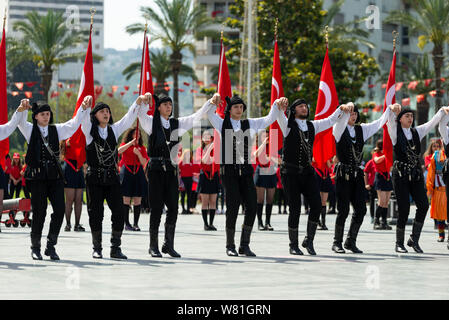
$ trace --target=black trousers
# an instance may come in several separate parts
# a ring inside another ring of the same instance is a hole
[[[192,205],[193,199],[193,194],[192,190],[193,178],[191,177],[182,177],[181,179],[184,185],[186,194],[187,194],[187,210],[195,206]]]
[[[397,201],[398,207],[398,215],[397,228],[401,229],[405,229],[410,211],[410,195],[415,203],[417,208],[415,217],[415,221],[422,223],[424,222],[429,206],[424,185],[424,181],[423,177],[418,181],[409,181],[408,176],[400,177],[397,171],[393,169],[392,180],[393,186]]]
[[[18,198],[20,197],[20,193],[22,188],[22,182],[17,183],[17,185],[13,185],[15,184],[11,181],[10,186],[10,192],[11,198]]]
[[[298,229],[301,209],[301,194],[303,194],[305,199],[308,203],[310,209],[308,219],[312,222],[318,223],[322,207],[319,188],[314,173],[304,174],[293,174],[290,173],[286,174],[282,174],[281,178],[289,208],[288,228]]]
[[[226,228],[231,229],[235,229],[240,204],[243,203],[244,209],[244,215],[245,215],[243,224],[248,227],[252,227],[255,221],[257,204],[257,196],[254,181],[252,175],[238,175],[231,173],[222,175],[222,181],[226,195]]]
[[[355,223],[361,224],[366,213],[366,205],[365,186],[363,177],[360,175],[354,179],[346,180],[342,177],[338,177],[336,180],[337,213],[336,225],[343,227],[348,216],[350,208],[350,204],[352,204],[354,211],[352,218]]]
[[[164,203],[167,208],[166,224],[171,225],[175,225],[177,220],[178,210],[179,187],[178,178],[175,171],[163,171],[149,170],[148,173],[149,188],[148,189],[149,193],[150,211],[150,229],[154,229],[158,230],[161,220]]]
[[[27,180],[26,183],[31,193],[31,203],[33,211],[33,218],[31,228],[31,233],[37,236],[42,234],[44,224],[47,210],[47,198],[49,199],[53,210],[50,223],[49,234],[58,236],[59,234],[65,213],[64,188],[64,184],[62,179],[58,179],[56,180]]]
[[[377,192],[374,188],[374,186],[371,186],[371,189],[367,192],[369,192],[370,210],[370,215],[373,219],[375,215],[375,201],[377,197]]]
[[[112,231],[123,231],[124,227],[124,208],[121,187],[118,181],[115,184],[105,185],[90,183],[87,178],[86,188],[87,194],[87,202],[89,221],[91,231],[102,231],[102,224],[104,216],[104,200],[106,199],[108,206],[111,211]]]

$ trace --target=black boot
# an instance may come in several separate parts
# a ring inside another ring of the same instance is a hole
[[[238,256],[238,254],[236,250],[235,249],[235,244],[234,240],[235,234],[235,229],[226,228],[226,254],[229,256]]]
[[[203,208],[202,212],[202,216],[204,225],[204,229],[205,231],[209,231],[211,230],[208,223],[207,218],[208,214],[208,210],[206,209],[205,211]]]
[[[289,234],[289,238],[290,242],[289,247],[290,247],[289,251],[291,255],[303,255],[303,252],[299,249],[298,242],[298,228],[289,228],[291,227],[288,228]]]
[[[272,226],[271,225],[271,218],[272,208],[272,204],[266,204],[266,220],[265,229],[271,231],[273,231],[274,230]]]
[[[395,251],[399,253],[406,253],[408,252],[404,245],[405,229],[401,229],[397,227],[396,230],[396,238]]]
[[[364,252],[359,249],[358,249],[356,245],[356,241],[359,230],[361,226],[361,223],[358,223],[353,220],[352,219],[351,223],[347,238],[344,244],[344,248],[349,250],[353,252],[354,253],[362,253]]]
[[[381,213],[382,217],[381,229],[384,230],[392,230],[392,227],[388,225],[387,220],[388,208],[382,208],[382,209]]]
[[[111,234],[111,247],[110,256],[111,258],[122,259],[127,259],[127,258],[122,252],[120,247],[121,243],[121,241],[122,231],[115,231],[113,230]]]
[[[40,251],[41,245],[41,235],[39,234],[35,234],[31,233],[31,255],[33,260],[41,260],[43,259]]]
[[[162,255],[158,248],[158,229],[150,229],[150,243],[149,254],[153,257],[162,257]]]
[[[182,256],[174,250],[174,241],[175,229],[175,225],[173,225],[165,224],[165,238],[164,243],[162,247],[162,252],[168,254],[172,257],[180,258]]]
[[[124,204],[124,216],[125,226],[125,230],[133,231],[133,229],[129,221],[129,217],[130,205],[128,205]]]
[[[334,241],[332,246],[332,250],[337,253],[345,253],[345,251],[342,246],[344,231],[344,226],[341,226],[336,224],[335,227]]]
[[[321,222],[319,224],[319,230],[328,230],[327,226],[325,224],[326,208],[326,206],[322,206],[321,213]]]
[[[313,222],[309,220],[307,226],[307,234],[302,243],[302,246],[307,249],[308,253],[311,255],[316,255],[316,253],[313,246],[313,242],[315,235],[318,223],[317,222]]]
[[[252,227],[244,225],[242,225],[242,230],[240,242],[239,253],[248,256],[256,256],[256,254],[251,251],[249,246]]]
[[[258,230],[262,231],[267,230],[263,223],[262,217],[263,211],[263,203],[257,203],[257,214],[258,226]]]
[[[140,229],[138,225],[139,220],[141,211],[141,205],[134,205],[133,216],[134,214],[134,220],[133,227],[134,231],[140,231]]]
[[[412,230],[412,234],[411,234],[409,239],[407,243],[408,246],[413,248],[417,253],[423,253],[423,251],[420,247],[418,241],[419,243],[419,240],[421,232],[423,225],[423,223],[418,222],[415,220],[413,224]]]
[[[216,209],[209,209],[209,218],[210,220],[209,227],[211,231],[217,231],[216,227],[213,224]]]
[[[49,234],[47,237],[47,244],[46,248],[44,252],[45,255],[50,257],[51,260],[60,260],[59,256],[57,254],[54,246],[58,243],[57,242],[58,235],[53,234]]]
[[[382,215],[382,208],[379,206],[376,208],[375,217],[373,228],[375,230],[382,230],[382,227],[380,223],[380,219]]]
[[[98,230],[100,231],[91,231],[92,236],[93,250],[92,257],[95,259],[101,259],[103,258],[102,253],[102,230]]]

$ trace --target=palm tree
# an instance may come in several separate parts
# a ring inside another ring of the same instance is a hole
[[[179,117],[178,90],[178,76],[181,70],[183,55],[182,51],[186,49],[190,51],[195,55],[195,47],[193,41],[194,37],[198,39],[207,36],[216,36],[217,32],[205,29],[209,26],[213,24],[213,20],[207,16],[205,10],[200,6],[194,6],[192,0],[154,0],[159,12],[149,7],[141,7],[140,9],[143,17],[150,22],[150,31],[153,40],[161,40],[163,44],[171,50],[170,63],[174,84],[174,116]],[[142,32],[145,28],[143,24],[136,23],[128,26],[126,30],[131,34]]]
[[[62,12],[56,12],[49,10],[46,16],[40,16],[36,11],[32,11],[25,14],[26,20],[14,22],[13,30],[22,32],[24,39],[30,47],[33,61],[38,64],[42,75],[42,80],[44,95],[44,99],[48,101],[48,95],[51,85],[53,73],[56,67],[65,63],[70,59],[80,57],[81,53],[67,53],[67,49],[72,48],[85,40],[82,31],[69,30]]]
[[[156,79],[155,93],[158,94],[162,93],[169,94],[165,89],[164,82],[172,75],[172,71],[170,63],[170,57],[167,51],[163,50],[159,51],[159,50],[155,52],[150,51],[150,55],[151,69],[152,77]],[[126,80],[128,80],[133,76],[141,73],[141,62],[134,62],[129,65],[123,70],[122,74],[126,76]],[[179,75],[189,77],[196,81],[197,77],[193,69],[189,66],[185,64],[182,64],[180,70]]]
[[[411,0],[406,1],[415,12],[413,15],[409,12],[405,11],[392,11],[385,21],[389,23],[399,23],[409,27],[411,34],[419,34],[419,39],[418,47],[422,50],[427,43],[431,42],[434,46],[432,52],[432,57],[434,65],[435,87],[437,92],[435,109],[439,108],[442,102],[441,81],[441,73],[444,67],[444,44],[449,42],[449,2],[446,0]]]

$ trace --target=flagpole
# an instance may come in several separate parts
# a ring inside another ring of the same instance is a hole
[[[278,30],[278,18],[276,18],[275,21],[275,42],[277,42]]]
[[[396,48],[396,44],[397,40],[396,40],[399,34],[397,34],[399,33],[395,30],[392,31],[393,39],[393,51],[395,54]]]
[[[329,34],[329,28],[326,24],[325,29],[325,39],[326,47],[328,50],[329,36],[328,38]]]
[[[7,13],[7,8],[5,7],[3,22],[3,30],[5,30],[7,15],[6,17]]]

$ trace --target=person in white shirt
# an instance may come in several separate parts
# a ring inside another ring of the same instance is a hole
[[[363,167],[361,165],[363,157],[363,149],[365,142],[377,132],[386,122],[389,116],[392,111],[389,107],[378,120],[368,124],[358,124],[359,120],[359,112],[355,106],[354,111],[344,117],[344,120],[339,123],[334,125],[333,132],[336,143],[336,152],[339,162],[336,166],[334,171],[336,175],[337,219],[336,217],[334,243],[333,241],[332,250],[337,253],[346,253],[342,246],[345,222],[349,212],[350,203],[354,209],[347,238],[343,247],[355,253],[363,253],[356,245],[357,235],[366,213],[365,188]]]
[[[93,250],[92,257],[96,259],[102,258],[102,226],[104,214],[104,200],[106,200],[111,212],[112,229],[111,234],[111,244],[110,257],[118,259],[128,259],[121,251],[121,238],[124,227],[124,207],[123,200],[117,168],[118,157],[117,156],[117,149],[118,139],[126,130],[130,128],[136,119],[141,106],[148,104],[151,99],[151,94],[147,93],[144,95],[139,96],[122,119],[114,123],[111,114],[110,108],[106,103],[98,102],[90,113],[90,117],[85,118],[82,124],[82,130],[86,139],[86,161],[88,166],[86,174],[86,188],[88,201],[87,208],[88,206],[89,223],[92,236]]]
[[[320,193],[315,175],[315,171],[312,165],[313,145],[316,134],[326,130],[336,123],[343,123],[344,119],[343,115],[352,111],[352,106],[342,105],[328,118],[320,120],[308,121],[309,111],[308,103],[303,99],[297,99],[289,106],[289,117],[287,118],[283,112],[279,112],[278,122],[284,137],[282,156],[281,177],[289,207],[289,217],[288,221],[289,239],[290,240],[289,249],[290,254],[295,255],[304,255],[298,246],[298,229],[299,223],[301,202],[300,197],[302,193],[310,206],[310,212],[308,217],[307,230],[307,234],[302,243],[310,255],[316,255],[313,245],[313,243],[322,207],[321,202]]]
[[[393,164],[392,179],[394,191],[397,199],[398,207],[398,219],[396,229],[396,238],[395,251],[399,253],[406,253],[408,252],[404,245],[405,228],[410,210],[410,195],[414,201],[417,209],[412,229],[412,233],[406,245],[411,247],[418,253],[423,253],[418,242],[429,205],[424,186],[424,178],[420,163],[421,141],[440,121],[449,108],[444,106],[438,111],[430,121],[417,127],[413,127],[414,114],[412,110],[406,108],[401,110],[401,106],[395,103],[396,109],[396,113],[390,113],[387,124],[388,130],[393,146],[395,160]]]
[[[0,141],[8,138],[18,125],[18,124],[22,117],[22,115],[29,105],[28,99],[22,99],[19,106],[12,116],[11,120],[4,124],[0,125]],[[4,189],[7,185],[7,178],[5,174],[2,166],[0,166],[0,212],[3,212]]]
[[[257,118],[241,119],[243,113],[246,109],[246,105],[241,98],[237,96],[233,96],[232,98],[226,97],[227,106],[226,106],[224,120],[216,114],[214,109],[208,110],[208,117],[212,125],[219,133],[221,137],[220,149],[221,151],[221,165],[220,172],[226,196],[226,252],[228,256],[237,256],[241,254],[248,256],[255,256],[254,252],[251,251],[249,245],[251,232],[255,221],[257,201],[256,190],[253,178],[253,172],[251,152],[251,148],[254,137],[259,130],[263,130],[276,120],[279,112],[279,104],[283,105],[288,103],[287,99],[283,98],[276,100],[271,109],[269,114],[265,117]],[[243,201],[244,207],[245,217],[243,222],[240,243],[239,252],[235,251],[234,235],[239,206]]]
[[[27,122],[27,112],[23,112],[18,127],[28,143],[28,148],[25,159],[26,167],[25,174],[26,184],[31,192],[31,202],[33,210],[33,220],[31,228],[31,255],[34,260],[43,260],[40,252],[41,238],[47,210],[47,197],[53,207],[46,248],[44,254],[49,256],[51,260],[60,260],[55,248],[65,213],[64,190],[64,177],[60,163],[59,155],[60,151],[59,146],[60,141],[67,139],[72,136],[79,127],[83,119],[87,117],[92,103],[92,97],[86,97],[74,118],[62,124],[53,124],[53,114],[50,107],[47,103],[32,103],[32,119],[33,123]]]
[[[177,157],[180,137],[193,127],[194,123],[198,122],[211,106],[219,101],[219,94],[215,94],[212,99],[208,100],[197,112],[191,115],[177,119],[171,117],[173,107],[171,98],[164,95],[158,97],[154,95],[155,103],[154,115],[150,117],[147,113],[149,108],[143,108],[139,113],[139,119],[143,129],[149,136],[148,148],[147,148],[150,159],[148,163],[148,173],[149,199],[151,211],[150,214],[150,239],[149,254],[153,257],[162,257],[158,244],[158,234],[164,203],[167,207],[167,214],[165,224],[165,234],[164,243],[162,247],[162,252],[168,254],[172,257],[181,257],[179,253],[174,250],[174,242],[175,230],[178,212],[179,184],[178,176],[179,174]]]

